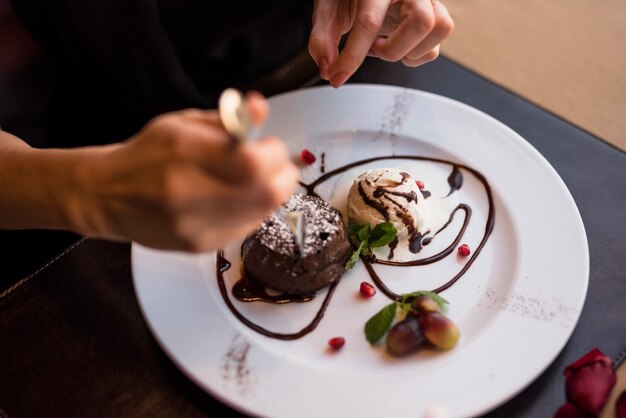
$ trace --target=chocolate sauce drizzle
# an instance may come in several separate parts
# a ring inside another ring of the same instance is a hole
[[[390,196],[396,196],[406,199],[408,203],[414,202],[417,204],[418,200],[417,195],[414,191],[408,192],[400,192],[388,189],[399,186],[407,182],[410,176],[407,172],[399,172],[402,178],[400,182],[395,182],[389,185],[383,186],[377,186],[372,195],[378,199],[384,198],[392,205],[401,208],[402,206]],[[421,249],[421,241],[423,237],[415,227],[415,221],[409,213],[398,209],[395,214],[402,222],[407,229],[409,237],[409,250],[413,253],[418,253]],[[361,183],[359,182],[358,189],[359,194],[365,203],[376,210],[383,216],[386,221],[390,221],[390,212],[392,208],[370,198],[365,192]],[[372,186],[367,180],[368,186]],[[391,253],[394,253],[392,248]],[[376,181],[381,177],[379,176]]]
[[[447,282],[432,291],[436,293],[442,292],[454,285],[472,265],[480,253],[493,230],[495,219],[495,208],[491,189],[485,177],[473,168],[442,159],[409,155],[380,156],[354,162],[326,173],[310,184],[301,183],[309,195],[320,197],[315,191],[316,187],[331,178],[355,167],[377,161],[391,159],[403,159],[433,162],[452,165],[453,170],[447,180],[450,187],[449,195],[461,188],[463,181],[461,169],[468,171],[481,182],[486,191],[489,207],[484,233],[481,241],[460,271]],[[389,245],[390,251],[388,259],[384,260],[362,256],[361,258],[372,280],[384,295],[393,300],[401,300],[402,296],[390,290],[376,272],[373,265],[380,264],[402,267],[426,265],[439,261],[452,253],[460,241],[469,223],[472,211],[467,204],[459,204],[453,211],[445,225],[433,235],[436,235],[445,229],[453,220],[458,211],[463,211],[465,215],[462,227],[452,243],[439,253],[429,257],[405,262],[392,262],[393,252],[397,245],[397,239]],[[278,339],[289,340],[300,338],[314,330],[321,320],[339,282],[336,281],[330,285],[318,312],[310,323],[299,331],[294,333],[277,333],[266,329],[254,323],[242,315],[233,304],[226,289],[224,274],[232,265],[225,257],[221,249],[217,254],[216,270],[219,289],[226,304],[231,311],[243,324],[265,336]],[[253,284],[244,274],[241,280],[233,287],[233,296],[244,301],[253,301],[260,300],[273,303],[305,302],[306,295],[303,299],[293,299],[292,295],[271,296],[260,286]],[[360,186],[359,192],[366,203],[381,213],[386,218],[387,208],[368,198]],[[432,237],[424,238],[420,237],[420,246],[429,244]]]
[[[394,254],[394,252],[399,242],[398,238],[396,236],[389,244],[389,249],[388,260],[390,260],[393,258]]]
[[[326,309],[337,286],[339,281],[333,282],[328,288],[327,294],[319,310],[311,322],[299,331],[294,333],[277,333],[266,329],[254,323],[244,316],[234,305],[228,295],[223,275],[232,265],[224,256],[223,248],[217,252],[217,259],[216,266],[219,290],[226,304],[231,311],[244,325],[261,334],[268,337],[285,340],[292,340],[300,338],[314,330],[322,319]]]
[[[425,265],[434,263],[446,257],[453,252],[460,241],[470,221],[472,212],[471,208],[465,204],[459,204],[451,214],[447,222],[433,235],[435,236],[445,229],[453,220],[459,210],[465,211],[465,215],[462,226],[454,240],[449,246],[437,254],[425,258],[403,262],[398,262],[389,260],[382,260],[371,257],[362,256],[361,258],[365,265],[371,278],[380,290],[389,298],[398,301],[402,301],[402,295],[395,293],[389,289],[375,271],[371,264],[378,264],[402,267],[417,266]],[[438,293],[450,287],[465,273],[473,261],[471,258],[461,271],[445,284],[432,291]],[[431,237],[429,237],[428,243],[430,243]]]
[[[463,178],[462,174],[457,165],[453,165],[453,170],[447,179],[447,181],[450,187],[450,190],[447,196],[449,196],[455,191],[460,189],[463,183]]]
[[[237,299],[244,302],[250,302],[261,301],[276,304],[281,304],[295,302],[307,302],[311,300],[315,297],[315,294],[310,294],[296,295],[284,293],[274,295],[270,295],[264,286],[256,282],[250,278],[248,273],[242,268],[242,278],[236,282],[232,289],[233,296]]]

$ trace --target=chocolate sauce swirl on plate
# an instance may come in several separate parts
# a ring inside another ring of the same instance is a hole
[[[440,293],[454,285],[469,269],[480,253],[493,230],[495,222],[495,208],[491,189],[485,177],[478,171],[468,166],[443,159],[409,155],[375,157],[354,162],[325,173],[309,185],[301,183],[309,195],[320,197],[315,190],[319,185],[333,177],[359,166],[382,160],[397,159],[424,161],[452,165],[452,171],[448,178],[450,189],[448,196],[462,187],[463,182],[462,169],[470,173],[481,182],[486,191],[489,209],[483,236],[471,256],[457,274],[432,292]],[[405,262],[392,261],[394,251],[398,243],[397,239],[389,245],[390,253],[387,260],[362,256],[361,258],[372,280],[384,295],[393,300],[401,300],[401,295],[390,290],[374,269],[374,263],[399,267],[407,267],[425,265],[437,262],[451,254],[460,241],[471,219],[472,210],[468,205],[461,203],[452,212],[446,224],[436,232],[435,236],[445,229],[454,219],[459,210],[464,212],[463,224],[453,242],[439,253],[432,256]],[[224,251],[220,250],[217,254],[216,271],[219,288],[226,305],[243,324],[265,336],[278,339],[289,340],[300,338],[314,330],[321,320],[339,282],[335,281],[328,288],[327,293],[318,311],[311,322],[299,331],[292,333],[278,333],[265,329],[244,316],[234,305],[226,288],[224,273],[231,267],[231,263],[224,257]],[[245,302],[260,301],[280,304],[291,302],[306,302],[312,299],[312,295],[299,296],[291,295],[271,295],[262,287],[252,282],[244,272],[241,279],[234,285],[232,292],[234,297]],[[424,238],[417,230],[411,236],[413,241],[409,244],[417,254],[423,245],[428,245],[432,237]],[[370,199],[366,199],[365,194],[360,187],[359,192],[366,203],[378,211],[387,219],[388,208]],[[389,193],[411,201],[413,195],[402,193],[392,193],[388,190],[376,190],[376,193]],[[403,183],[408,179],[408,174],[402,178]]]
[[[257,332],[268,337],[285,340],[292,340],[300,338],[314,330],[321,320],[336,288],[339,282],[335,281],[328,287],[327,294],[319,310],[311,322],[299,331],[294,333],[279,333],[268,330],[251,321],[239,312],[228,295],[223,275],[231,267],[231,263],[225,258],[223,250],[217,251],[217,259],[216,266],[218,281],[220,292],[226,304],[233,314],[245,325]]]

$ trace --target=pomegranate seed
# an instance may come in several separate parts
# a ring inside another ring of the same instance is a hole
[[[415,181],[416,184],[420,190],[423,190],[424,188],[425,187],[423,182],[418,180],[419,181]]]
[[[341,349],[344,345],[346,340],[342,337],[333,337],[335,338],[331,338],[328,342],[328,344],[333,350],[337,351]]]
[[[309,165],[313,164],[316,160],[316,156],[307,149],[303,149],[301,152],[301,159],[305,164]]]
[[[458,253],[463,256],[469,256],[470,254],[470,249],[468,245],[466,244],[462,244],[462,245],[458,247]]]
[[[376,291],[375,287],[370,284],[366,282],[362,282],[360,285],[360,292],[363,297],[368,298],[369,298],[375,295]]]

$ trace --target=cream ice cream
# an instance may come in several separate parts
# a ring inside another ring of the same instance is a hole
[[[394,168],[382,168],[368,171],[358,176],[352,185],[348,195],[348,216],[350,224],[364,225],[369,224],[373,226],[386,221],[391,222],[398,231],[397,236],[399,240],[408,240],[410,252],[418,252],[421,240],[429,231],[426,224],[427,218],[425,199],[415,181],[408,173]]]

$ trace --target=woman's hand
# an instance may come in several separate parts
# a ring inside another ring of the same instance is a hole
[[[111,239],[132,240],[156,248],[195,251],[215,249],[250,232],[296,189],[299,172],[292,162],[285,144],[277,138],[269,137],[253,142],[238,144],[225,132],[215,111],[187,110],[157,117],[132,138],[121,144],[65,150],[56,149],[34,150],[18,138],[0,130],[0,229],[66,229],[85,235]],[[258,124],[267,116],[267,101],[258,94],[248,95],[249,110]]]
[[[439,55],[439,44],[453,31],[453,22],[444,5],[435,0],[316,0],[313,15],[313,26],[309,43],[309,52],[318,65],[321,77],[330,81],[334,87],[340,87],[357,70],[367,56],[375,56],[387,61],[400,61],[409,67],[416,67],[433,60]],[[343,51],[339,54],[338,47],[341,36],[350,31]]]
[[[89,161],[82,168],[84,194],[77,199],[76,219],[83,220],[79,229],[88,234],[109,238],[128,239],[156,248],[202,251],[214,249],[250,232],[296,189],[299,170],[291,162],[287,147],[279,138],[269,137],[253,142],[235,144],[223,128],[216,111],[186,110],[158,117],[149,123],[136,136]],[[258,123],[264,120],[267,113],[266,101],[258,95],[249,95],[248,104]]]

